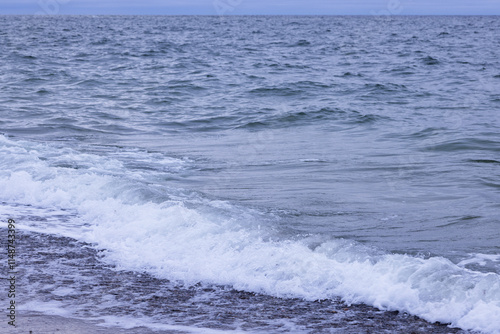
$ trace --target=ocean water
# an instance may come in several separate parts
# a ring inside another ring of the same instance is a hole
[[[495,16],[427,17],[240,17],[0,16],[0,232],[7,238],[6,220],[15,219],[18,234],[19,310],[103,320],[105,324],[123,327],[147,326],[153,329],[181,332],[317,333],[406,332],[500,333],[500,18]]]

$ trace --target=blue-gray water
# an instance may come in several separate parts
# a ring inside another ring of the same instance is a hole
[[[225,287],[290,300],[337,300],[399,311],[462,328],[500,333],[500,18],[495,17],[47,17],[5,16],[0,17],[0,215],[3,221],[13,217],[28,237],[51,241],[43,252],[67,254],[68,249],[97,250],[95,267],[151,277],[165,286],[180,284],[186,289],[199,289],[191,303],[198,306],[208,297],[223,302]],[[218,322],[184,314],[180,321],[170,313],[156,313],[143,304],[151,292],[120,298],[99,290],[80,297],[93,271],[62,272],[58,261],[44,267],[51,284],[39,278],[32,264],[23,266],[28,293],[22,300],[27,311],[62,312],[90,317],[120,317],[122,325],[139,318],[162,325],[181,324],[184,331],[207,328],[275,331],[333,331],[327,325],[315,328],[294,316],[279,326],[274,318],[257,326],[240,320]],[[35,248],[24,254],[26,263],[43,254]],[[74,268],[87,268],[84,260],[73,261]],[[125,308],[134,304],[133,317]],[[123,279],[124,288],[136,284]],[[96,297],[102,307],[94,310]]]

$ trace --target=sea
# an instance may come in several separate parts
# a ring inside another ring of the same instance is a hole
[[[2,278],[8,278],[8,220],[14,220],[17,324],[23,326],[23,311],[97,321],[113,330],[140,328],[177,333],[500,333],[500,16],[370,16],[0,16],[0,229]],[[2,330],[7,329],[8,285],[2,282]]]

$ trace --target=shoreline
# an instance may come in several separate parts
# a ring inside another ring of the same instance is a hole
[[[310,301],[294,298],[280,298],[262,294],[242,291],[223,286],[212,286],[199,284],[187,287],[143,273],[118,270],[99,261],[97,251],[87,244],[65,237],[18,231],[20,272],[19,291],[19,311],[16,315],[17,329],[9,328],[6,316],[4,324],[0,324],[0,334],[7,328],[8,333],[38,334],[53,333],[97,334],[104,333],[168,334],[173,333],[233,333],[237,332],[260,333],[361,333],[412,333],[465,334],[473,332],[438,323],[430,323],[416,316],[396,311],[385,311],[363,304],[347,304],[338,298]],[[50,315],[53,309],[70,311],[65,315]],[[49,244],[55,252],[39,251],[45,249]],[[30,293],[35,287],[38,294],[36,299]],[[113,299],[113,304],[106,307],[103,303]],[[72,309],[72,305],[79,305],[78,309]]]
[[[17,334],[17,333],[30,334],[46,334],[59,333],[63,334],[67,333],[78,334],[103,334],[107,333],[126,334],[153,334],[151,333],[162,334],[187,333],[189,332],[169,330],[155,330],[142,326],[143,327],[124,328],[115,326],[105,325],[103,320],[87,320],[67,317],[56,315],[48,315],[36,312],[29,312],[19,314],[16,320],[17,324],[15,328],[9,328],[5,323],[1,328],[8,328],[8,333]]]
[[[50,315],[34,311],[21,311],[17,316],[15,330],[5,323],[0,328],[8,328],[8,333],[17,334],[48,334],[61,333],[84,334],[154,334],[213,333],[256,333],[267,332],[257,328],[229,328],[220,323],[221,327],[216,329],[217,324],[212,323],[213,326],[205,327],[160,324],[156,323],[149,327],[143,325],[122,327],[118,324],[113,324],[104,320],[75,318],[58,315]],[[404,313],[379,310],[363,304],[347,306],[340,301],[329,305],[328,315],[329,321],[319,328],[312,329],[314,333],[330,333],[334,332],[351,334],[368,333],[374,334],[379,333],[412,333],[459,334],[476,333],[469,331],[450,327],[446,324],[430,323],[417,317]],[[284,319],[298,316],[293,312],[301,310],[290,310],[290,314],[281,315]],[[294,328],[299,332],[310,333],[311,328]],[[282,328],[276,332],[293,333],[294,329]]]

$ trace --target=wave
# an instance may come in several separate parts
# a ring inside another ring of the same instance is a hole
[[[426,146],[423,150],[428,151],[448,152],[463,151],[472,151],[476,152],[481,151],[489,151],[496,152],[500,151],[500,143],[497,141],[478,138],[461,138],[452,140],[431,143],[431,144]]]
[[[171,112],[165,112],[161,119],[156,119],[150,124],[154,127],[164,129],[169,129],[169,131],[180,131],[205,132],[238,129],[247,129],[254,130],[284,128],[295,126],[304,126],[329,121],[328,125],[332,127],[349,128],[371,124],[378,122],[388,121],[390,117],[367,113],[363,113],[356,110],[352,110],[329,107],[285,108],[281,109],[278,107],[267,107],[249,112],[248,108],[243,108],[229,112],[223,108],[214,110],[220,113],[207,112],[203,115],[191,114],[183,114]],[[104,128],[95,126],[92,127],[100,130]]]
[[[308,110],[293,110],[282,112],[272,109],[266,113],[261,114],[258,119],[252,119],[241,125],[237,128],[246,128],[257,129],[269,127],[274,128],[280,128],[292,126],[297,126],[313,124],[318,122],[327,121],[333,121],[333,125],[347,126],[349,128],[355,126],[364,125],[384,120],[387,118],[373,114],[364,114],[354,110],[345,110],[338,108],[333,108],[325,107],[323,108]]]
[[[41,221],[19,222],[23,229],[42,230],[46,233],[61,234],[92,244],[103,254],[102,260],[115,265],[119,269],[147,272],[157,277],[181,282],[186,285],[203,284],[227,285],[239,290],[262,293],[283,298],[299,298],[314,300],[340,297],[348,303],[364,303],[385,310],[398,310],[413,314],[432,322],[448,323],[466,329],[478,330],[488,333],[500,333],[500,275],[493,273],[482,273],[466,269],[442,257],[420,257],[388,253],[347,240],[314,235],[291,238],[282,236],[265,213],[223,201],[207,199],[200,194],[188,194],[160,183],[166,172],[174,174],[189,168],[189,162],[155,153],[132,150],[114,150],[108,157],[40,144],[16,141],[0,136],[1,169],[0,174],[0,202],[53,208],[76,213],[70,222],[61,221],[59,225],[45,226]],[[129,166],[130,159],[154,168],[137,168]],[[166,166],[160,172],[155,166]]]
[[[430,56],[425,56],[427,57],[421,58],[422,63],[426,65],[436,65],[440,64],[440,61],[437,59]]]

